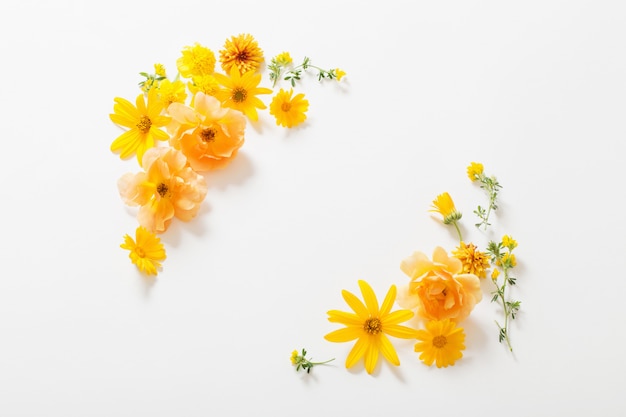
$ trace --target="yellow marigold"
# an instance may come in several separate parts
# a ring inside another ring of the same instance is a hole
[[[479,251],[475,245],[471,243],[467,244],[460,242],[458,248],[451,253],[463,263],[463,273],[468,273],[473,274],[481,278],[486,278],[486,271],[489,267],[489,258],[487,254]]]
[[[483,174],[483,164],[475,162],[471,162],[469,166],[467,168],[467,174],[470,180],[473,181],[479,180],[481,175]]]
[[[207,193],[207,185],[204,177],[195,172],[188,164],[184,155],[179,151],[170,147],[157,147],[149,149],[144,155],[143,160],[144,172],[124,174],[118,181],[118,187],[120,195],[126,204],[132,206],[140,206],[138,214],[139,224],[154,233],[161,233],[166,231],[174,217],[178,218],[183,221],[189,221],[196,216],[200,206]]]
[[[306,118],[305,112],[308,110],[309,102],[304,98],[304,94],[300,93],[296,95],[292,98],[293,92],[293,88],[288,91],[281,89],[274,97],[270,105],[270,114],[274,116],[276,120],[276,124],[279,125],[290,128],[301,124]]]
[[[191,167],[197,171],[207,171],[225,167],[234,159],[243,143],[246,124],[246,118],[241,112],[231,109],[222,107],[216,98],[200,92],[194,96],[192,107],[177,103],[172,104],[169,109],[173,122],[167,127],[172,135],[170,143],[174,148],[179,149],[185,154]]]
[[[209,75],[214,73],[216,60],[214,51],[197,43],[193,46],[185,46],[182,51],[182,56],[177,59],[176,64],[181,76],[187,78],[191,78],[194,76]]]
[[[225,40],[224,49],[219,51],[221,66],[225,73],[230,73],[231,67],[236,66],[241,75],[249,71],[255,72],[264,59],[263,52],[259,47],[257,41],[249,34],[240,34]]]
[[[209,95],[214,96],[220,88],[220,84],[217,82],[216,78],[212,75],[204,75],[200,76],[193,76],[192,81],[187,84],[189,91],[194,95],[199,92]]]
[[[149,275],[157,275],[157,268],[161,267],[161,261],[166,260],[166,253],[163,245],[158,237],[140,225],[136,230],[134,241],[127,233],[124,237],[124,243],[119,247],[130,251],[129,257],[139,270]]]
[[[426,365],[431,366],[434,362],[438,368],[452,366],[463,356],[462,352],[465,348],[464,342],[465,338],[464,328],[458,327],[455,322],[447,319],[442,321],[435,320],[427,322],[425,330],[418,330],[417,335],[417,339],[421,341],[415,345],[414,352],[421,352],[419,358]]]
[[[216,92],[215,95],[221,102],[223,106],[238,110],[245,114],[250,120],[254,121],[258,120],[258,116],[257,109],[264,109],[268,107],[256,96],[260,94],[269,94],[273,91],[268,88],[257,87],[261,80],[261,74],[250,71],[241,75],[234,65],[230,71],[230,76],[217,73],[213,74],[217,80],[224,88]]]
[[[444,224],[449,224],[458,221],[463,215],[459,212],[458,212],[452,199],[449,193],[445,192],[437,196],[437,197],[433,202],[432,208],[429,212],[436,212],[442,215]]]
[[[334,71],[336,76],[337,81],[340,81],[346,74],[346,72],[338,68],[337,67]]]
[[[169,105],[175,102],[184,103],[187,97],[187,94],[185,85],[181,80],[176,80],[173,82],[167,79],[160,82],[157,88],[158,97],[166,110],[169,106]]]
[[[517,241],[512,238],[512,237],[508,235],[504,235],[502,239],[502,245],[507,248],[511,251],[517,247]]]
[[[416,309],[419,316],[428,320],[442,320],[447,318],[459,322],[467,318],[475,306],[482,298],[482,292],[479,279],[475,274],[464,273],[462,263],[458,258],[449,256],[443,248],[437,246],[433,253],[432,260],[422,252],[416,252],[401,262],[401,269],[410,279],[410,283],[399,291],[398,303],[402,308]]]
[[[375,293],[367,282],[359,279],[358,283],[363,297],[364,303],[353,294],[345,290],[341,291],[344,299],[354,312],[347,312],[336,310],[328,311],[328,321],[343,324],[347,327],[333,331],[325,335],[325,339],[332,342],[346,342],[357,340],[347,357],[345,364],[346,368],[350,368],[363,358],[368,375],[372,373],[378,361],[380,352],[385,359],[394,365],[398,366],[400,362],[396,352],[387,335],[398,338],[411,339],[416,338],[416,330],[399,324],[414,317],[414,313],[408,310],[398,310],[391,312],[396,296],[396,287],[392,285],[388,291],[380,308]]]
[[[162,116],[163,104],[157,99],[157,93],[155,89],[151,89],[147,94],[147,98],[143,93],[137,96],[135,107],[128,100],[118,97],[115,98],[114,113],[110,114],[110,118],[114,123],[130,129],[114,140],[110,147],[111,151],[116,152],[120,152],[120,158],[125,159],[135,154],[140,165],[141,165],[143,156],[146,151],[154,146],[156,140],[164,141],[169,139],[169,135],[165,131],[160,129],[169,123],[170,117]]]

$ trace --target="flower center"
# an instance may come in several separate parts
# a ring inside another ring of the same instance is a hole
[[[142,115],[139,122],[138,122],[136,126],[141,133],[146,133],[150,130],[152,123],[149,117]]]
[[[281,110],[284,112],[288,112],[291,108],[291,103],[287,102],[285,102],[281,104]]]
[[[433,345],[437,348],[442,348],[447,344],[447,340],[445,336],[440,335],[433,337]]]
[[[242,51],[237,54],[236,59],[240,62],[244,62],[248,60],[248,54],[246,51]]]
[[[247,91],[240,87],[234,90],[232,96],[233,101],[237,102],[235,103],[240,103],[246,100],[247,95]]]
[[[145,251],[140,247],[136,247],[134,250],[138,257],[143,258],[145,257]]]
[[[167,197],[169,193],[169,187],[164,183],[159,183],[156,189],[158,194],[163,198],[163,197]]]
[[[375,335],[376,334],[380,333],[382,330],[382,325],[381,321],[377,318],[371,318],[366,320],[364,324],[364,329],[367,333]]]
[[[215,140],[216,134],[217,133],[215,129],[211,128],[206,128],[200,133],[201,139],[205,142],[211,142]]]

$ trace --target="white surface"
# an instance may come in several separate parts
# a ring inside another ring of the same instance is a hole
[[[391,412],[417,415],[622,416],[625,408],[624,317],[625,271],[623,142],[626,132],[626,6],[620,1],[434,1],[376,3],[323,1],[311,2],[83,2],[66,0],[57,2],[3,2],[0,7],[1,109],[3,125],[1,277],[0,282],[0,416],[133,416],[267,416],[279,413],[303,416],[380,416]],[[254,35],[268,58],[286,50],[297,60],[307,55],[318,65],[346,69],[345,82],[317,84],[312,72],[301,85],[311,104],[306,126],[289,131],[277,127],[266,111],[258,128],[249,127],[242,153],[228,169],[209,175],[210,189],[199,216],[192,223],[175,222],[163,238],[168,254],[162,273],[152,282],[141,277],[119,245],[125,233],[133,233],[137,221],[117,196],[116,181],[125,172],[136,171],[134,161],[121,161],[108,147],[120,131],[108,119],[115,97],[135,98],[139,73],[162,61],[172,72],[181,47],[198,42],[218,51],[227,37],[244,32]],[[511,328],[515,357],[497,342],[497,308],[486,295],[466,323],[466,356],[451,369],[428,368],[419,361],[410,341],[394,341],[402,363],[397,369],[383,362],[370,377],[360,365],[349,371],[342,365],[351,345],[325,342],[323,335],[339,326],[326,322],[327,309],[348,309],[340,295],[342,288],[357,293],[357,279],[367,279],[381,298],[390,285],[407,282],[398,264],[416,249],[429,253],[437,245],[454,247],[454,235],[426,212],[435,195],[448,190],[464,213],[464,229],[479,244],[507,232],[519,241],[516,297],[522,300],[522,312]],[[464,170],[470,161],[479,161],[504,185],[492,236],[476,233],[471,212],[485,197],[467,178]],[[311,374],[296,373],[288,360],[292,350],[305,347],[315,359],[338,358],[329,366],[315,368]]]

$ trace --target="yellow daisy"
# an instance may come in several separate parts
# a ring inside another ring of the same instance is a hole
[[[273,91],[268,88],[257,87],[261,79],[261,74],[250,71],[242,75],[239,72],[236,66],[232,66],[230,72],[230,77],[223,74],[215,73],[214,76],[219,83],[225,87],[215,93],[215,97],[221,101],[223,106],[238,110],[245,114],[251,121],[258,121],[258,116],[257,109],[265,109],[266,105],[255,95],[262,94],[269,94]]]
[[[358,282],[365,304],[353,294],[345,290],[341,291],[343,298],[355,313],[333,310],[328,311],[328,321],[344,324],[345,328],[339,329],[325,335],[325,339],[332,342],[347,342],[357,340],[350,352],[345,363],[346,368],[350,368],[363,358],[366,370],[370,375],[376,366],[380,353],[392,364],[398,366],[400,362],[396,352],[387,335],[398,338],[411,339],[416,337],[416,330],[399,324],[408,320],[415,315],[411,310],[399,310],[390,312],[395,300],[397,291],[394,284],[390,287],[380,308],[375,294],[369,284],[362,280]]]
[[[186,46],[182,51],[182,56],[177,59],[176,64],[181,76],[187,78],[191,78],[194,76],[209,75],[213,73],[215,69],[215,65],[216,61],[214,51],[197,43],[193,46]]]
[[[134,241],[127,233],[124,238],[125,242],[119,246],[130,251],[129,257],[133,263],[137,266],[139,270],[149,275],[157,275],[157,270],[161,265],[161,261],[166,260],[166,253],[160,238],[141,226],[136,229],[136,236]]]
[[[164,141],[169,139],[169,135],[159,128],[166,126],[171,121],[169,117],[160,115],[163,109],[163,103],[158,100],[156,89],[151,89],[147,94],[147,102],[145,101],[143,93],[137,96],[135,107],[128,100],[118,97],[115,98],[114,113],[110,114],[110,118],[114,123],[130,129],[114,140],[110,147],[111,151],[116,152],[120,152],[120,158],[125,159],[135,153],[140,166],[142,165],[142,158],[146,150],[154,147],[156,140]]]
[[[287,92],[287,91],[281,89],[274,97],[271,103],[269,112],[276,118],[276,124],[279,125],[290,128],[300,124],[306,119],[305,113],[308,109],[309,104],[308,100],[304,99],[304,94],[301,93],[296,95],[292,99],[293,89]]]
[[[414,352],[421,352],[419,359],[423,361],[426,365],[431,366],[435,361],[437,368],[453,366],[456,360],[461,359],[463,355],[462,352],[465,348],[464,342],[465,338],[465,334],[462,327],[457,327],[455,323],[448,319],[429,321],[426,325],[426,330],[417,330],[417,339],[421,341],[415,345]]]
[[[476,275],[480,278],[486,278],[486,271],[489,267],[489,259],[488,255],[478,250],[478,249],[473,243],[465,244],[464,242],[460,242],[458,248],[451,253],[462,262],[463,268],[462,272]]]
[[[225,42],[223,50],[219,50],[221,66],[225,73],[230,73],[231,67],[236,66],[241,74],[251,71],[254,72],[264,60],[263,52],[259,47],[257,41],[249,34],[241,34],[237,36],[233,36]]]

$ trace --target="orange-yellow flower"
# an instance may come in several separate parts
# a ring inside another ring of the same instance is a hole
[[[207,185],[205,179],[197,173],[187,164],[187,160],[181,152],[171,147],[157,147],[149,149],[144,155],[143,162],[144,172],[124,174],[118,181],[118,188],[123,201],[130,206],[140,206],[138,213],[139,223],[151,232],[160,233],[166,231],[174,217],[184,221],[189,221],[196,216],[200,206],[207,193]]]
[[[463,264],[458,258],[449,256],[443,248],[436,247],[431,261],[428,256],[421,252],[416,252],[401,262],[401,270],[411,278],[409,284],[400,291],[398,302],[401,307],[411,309],[416,309],[419,316],[428,320],[442,320],[448,318],[458,322],[468,317],[475,306],[483,298],[479,279],[475,274],[463,273]]]
[[[228,74],[233,66],[237,67],[240,73],[243,74],[249,71],[255,72],[264,59],[263,52],[259,47],[257,42],[254,37],[249,34],[240,34],[237,36],[233,36],[225,41],[224,49],[219,51],[221,65],[222,69]]]
[[[335,310],[328,311],[329,321],[344,324],[345,328],[339,329],[325,335],[325,339],[334,342],[347,342],[357,340],[350,352],[345,363],[346,368],[350,368],[363,358],[366,370],[370,375],[376,366],[380,353],[392,364],[398,366],[400,362],[395,349],[386,335],[399,338],[411,339],[416,337],[416,330],[399,324],[408,320],[413,317],[414,313],[408,310],[399,310],[391,312],[396,296],[396,287],[392,285],[386,295],[380,308],[375,294],[369,284],[362,280],[358,282],[365,304],[353,294],[345,290],[342,291],[342,295],[347,304],[351,307],[354,313]]]
[[[437,368],[452,366],[455,364],[456,360],[461,359],[463,355],[465,335],[463,328],[457,327],[455,322],[447,319],[441,321],[435,320],[426,323],[426,330],[418,330],[417,339],[421,341],[416,344],[414,350],[421,353],[419,357],[426,365],[431,366],[435,361]]]
[[[167,127],[172,135],[170,144],[183,152],[192,168],[197,171],[206,171],[225,167],[237,154],[239,148],[243,145],[246,119],[241,112],[227,108],[221,107],[220,102],[214,97],[199,92],[194,96],[193,108],[179,103],[174,103],[168,108],[172,118],[172,123]]]
[[[129,250],[129,257],[139,270],[149,275],[157,275],[157,270],[161,265],[161,261],[166,260],[166,253],[162,243],[158,237],[140,225],[136,230],[134,241],[127,233],[124,237],[124,243],[120,245],[121,248]]]
[[[300,93],[292,97],[293,93],[293,88],[288,91],[281,89],[274,97],[270,105],[270,113],[275,117],[277,125],[281,125],[290,128],[298,125],[303,122],[307,118],[305,113],[308,109],[309,103],[304,97],[304,94]]]
[[[451,253],[463,263],[463,272],[473,274],[481,278],[486,278],[486,271],[489,267],[489,258],[487,254],[478,250],[478,248],[472,243],[467,244],[463,242],[460,242],[459,246]]]
[[[140,165],[141,165],[143,156],[146,151],[154,146],[157,139],[163,141],[168,140],[169,136],[165,131],[159,129],[169,123],[170,118],[162,115],[163,107],[163,103],[158,100],[156,89],[151,89],[147,94],[147,98],[145,98],[143,93],[137,96],[135,107],[128,100],[118,97],[115,98],[114,113],[110,114],[110,118],[114,123],[130,129],[114,140],[110,148],[112,152],[120,152],[120,158],[125,159],[135,154]]]
[[[241,76],[237,68],[233,66],[230,71],[230,77],[223,74],[215,73],[214,76],[217,80],[224,88],[216,92],[215,95],[221,102],[223,106],[238,110],[245,114],[250,120],[254,121],[258,120],[258,116],[257,109],[265,109],[266,105],[256,96],[260,94],[269,94],[273,92],[270,88],[257,87],[261,80],[261,74],[249,71]]]

